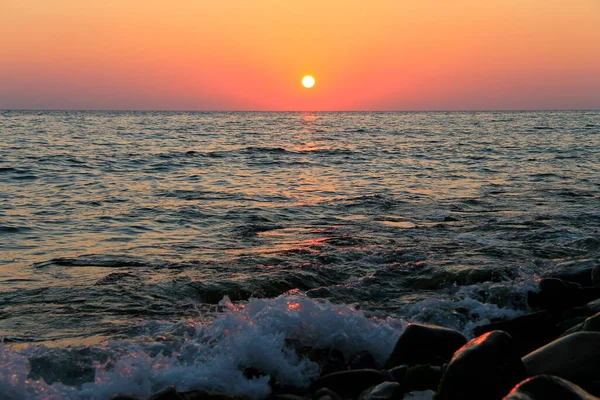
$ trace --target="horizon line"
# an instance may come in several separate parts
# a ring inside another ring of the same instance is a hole
[[[400,113],[404,112],[409,113],[440,112],[572,112],[577,111],[581,112],[600,111],[600,108],[576,108],[554,109],[537,109],[533,108],[517,109],[433,109],[381,110],[303,110],[263,110],[251,109],[229,110],[209,109],[205,110],[199,109],[107,109],[102,108],[82,109],[54,108],[0,108],[0,112],[15,111],[65,112],[176,112],[220,113],[240,113],[244,112],[253,113],[347,113],[360,113],[364,112],[385,113]]]

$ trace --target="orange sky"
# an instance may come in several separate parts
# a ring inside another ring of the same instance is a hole
[[[72,0],[0,0],[0,108],[86,109],[283,110],[389,110],[476,109],[600,109],[600,1],[596,0],[287,0],[110,0],[94,1]],[[304,74],[313,74],[318,82],[313,89],[304,89],[299,82]]]

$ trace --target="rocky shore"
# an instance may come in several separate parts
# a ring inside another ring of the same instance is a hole
[[[271,382],[271,400],[337,400],[348,399],[371,400],[428,399],[445,400],[485,400],[597,399],[600,394],[600,267],[591,262],[581,267],[554,271],[539,282],[539,291],[529,293],[529,302],[532,312],[511,320],[497,321],[475,328],[475,337],[469,340],[460,332],[442,327],[423,324],[410,324],[399,338],[394,349],[385,363],[381,366],[368,351],[358,352],[347,360],[338,349],[296,349],[299,353],[319,363],[322,373],[308,388],[282,387],[275,381]],[[115,394],[111,400],[245,400],[250,398],[240,394],[216,393],[199,390],[180,392],[174,387],[166,387],[147,398],[125,393]],[[250,377],[265,376],[259,370],[247,369],[244,373]]]

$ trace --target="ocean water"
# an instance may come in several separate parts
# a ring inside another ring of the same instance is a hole
[[[0,391],[5,399],[102,399],[119,390],[146,394],[173,383],[179,390],[201,388],[232,391],[264,398],[269,392],[269,378],[286,385],[306,386],[320,371],[299,349],[337,347],[347,356],[366,348],[383,362],[408,321],[423,321],[455,328],[471,336],[474,326],[527,312],[527,294],[546,271],[564,263],[585,263],[600,257],[600,112],[267,113],[121,112],[46,112],[0,111],[0,337]],[[242,373],[251,366],[269,375],[250,379]]]

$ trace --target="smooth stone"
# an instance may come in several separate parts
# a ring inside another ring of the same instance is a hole
[[[551,268],[546,274],[549,277],[556,277],[567,281],[579,283],[583,286],[592,286],[592,272],[598,265],[598,260],[592,259],[588,259],[586,260],[579,260],[560,263]]]
[[[395,380],[400,383],[406,374],[409,368],[408,365],[400,365],[389,370],[389,371]]]
[[[525,355],[538,348],[554,340],[559,333],[555,320],[549,312],[544,310],[537,312],[523,315],[513,319],[491,323],[486,325],[475,327],[474,334],[478,336],[491,331],[497,330],[509,333],[520,356]]]
[[[586,319],[583,324],[582,329],[583,331],[592,332],[600,332],[600,313],[597,313],[597,314]]]
[[[388,372],[369,369],[353,370],[337,372],[323,376],[315,380],[311,385],[311,391],[314,392],[322,388],[327,388],[331,390],[345,398],[355,398],[366,389],[386,381],[394,381],[393,376]]]
[[[348,365],[350,370],[359,369],[380,369],[380,365],[369,351],[363,350],[352,355],[349,359]]]
[[[532,378],[529,378],[518,384],[503,400],[546,400],[550,399],[571,400],[592,400],[598,398],[591,395],[578,386],[568,381],[555,376],[547,375],[539,375]]]
[[[146,397],[141,397],[135,394],[131,393],[117,393],[109,398],[109,400],[144,400],[145,398]]]
[[[332,399],[333,400],[342,400],[342,397],[333,391],[328,388],[322,388],[318,390],[313,394],[312,398],[316,400],[321,399],[324,397],[328,397]]]
[[[244,395],[227,393],[215,392],[209,392],[205,390],[195,390],[191,391],[183,392],[178,392],[178,395],[184,400],[254,400],[250,396]]]
[[[383,383],[363,391],[359,397],[359,400],[402,400],[403,396],[402,390],[399,383],[395,382],[383,382]]]
[[[428,391],[416,391],[408,393],[404,396],[403,400],[433,400],[434,398],[435,392],[431,390],[426,390]]]
[[[539,292],[528,292],[528,304],[533,308],[538,308],[545,309],[555,314],[568,308],[585,305],[591,301],[600,298],[600,288],[590,287],[564,287],[560,288],[554,288],[542,290]]]
[[[471,340],[456,352],[446,370],[439,388],[436,400],[500,400],[518,383],[527,377],[525,368],[515,349],[512,338],[508,333],[500,331],[492,331]]]
[[[149,400],[180,400],[182,399],[177,392],[174,386],[168,386],[151,395],[148,399]]]
[[[579,283],[571,282],[557,278],[544,278],[539,282],[540,290],[557,290],[567,288],[580,288],[582,287]]]
[[[578,326],[580,327],[584,324],[582,323],[588,318],[584,317],[574,317],[576,318],[571,318],[566,320],[560,321],[557,325],[557,331],[563,334]],[[532,351],[535,350],[534,348]]]
[[[592,271],[591,275],[592,285],[596,287],[600,287],[600,265],[597,265]]]
[[[597,300],[592,301],[587,304],[587,307],[591,312],[596,313],[600,312],[600,299],[595,299]]]
[[[412,365],[424,364],[441,365],[449,361],[452,357],[455,351],[465,344],[467,340],[463,334],[455,330],[433,325],[423,324],[409,324],[398,340],[389,358],[384,365],[387,370],[403,364]]]
[[[432,366],[427,364],[425,365],[419,365],[409,368],[400,383],[401,387],[404,392],[418,391],[433,390],[437,390],[438,387],[443,374],[441,366]]]
[[[562,378],[583,386],[596,378],[600,372],[600,333],[596,332],[578,332],[558,339],[547,345],[529,354],[523,358],[523,362],[530,376],[544,374],[555,375]]]

